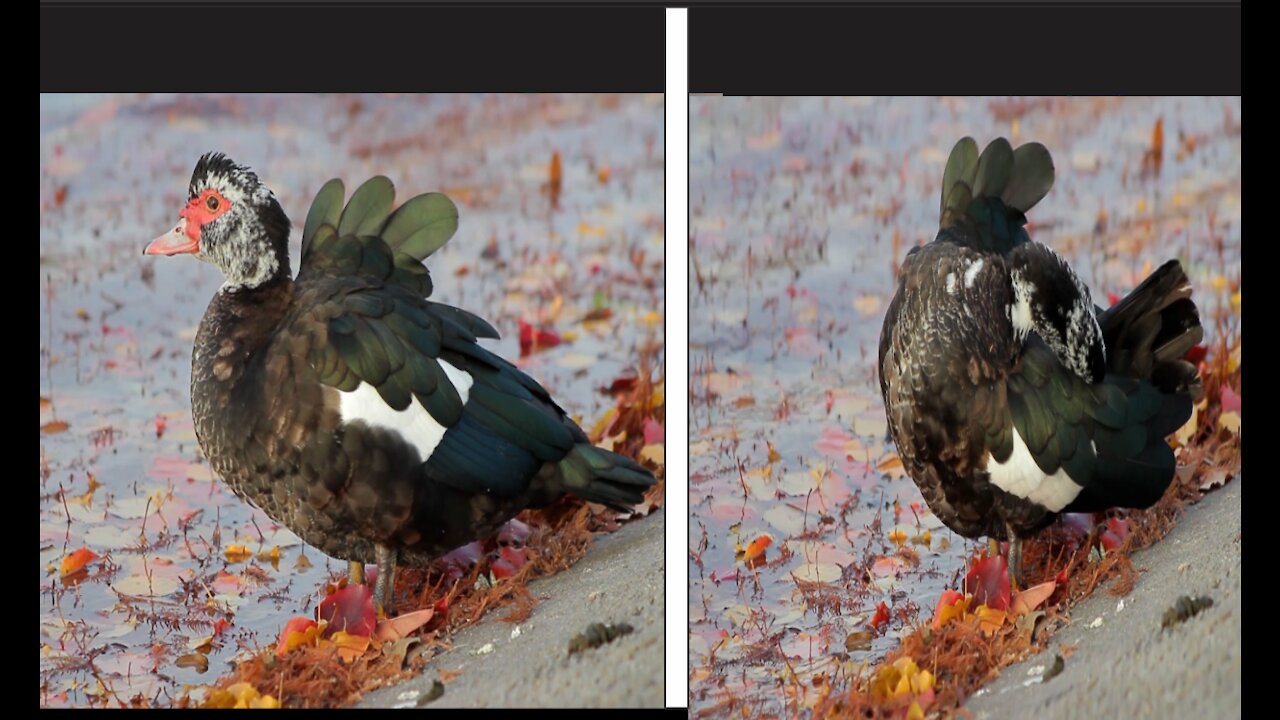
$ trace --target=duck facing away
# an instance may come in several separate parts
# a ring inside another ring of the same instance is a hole
[[[490,324],[466,311],[427,300],[433,285],[423,261],[453,236],[458,217],[455,205],[440,193],[419,194],[392,211],[393,185],[381,175],[362,184],[344,207],[343,183],[331,179],[318,193],[306,217],[298,276],[292,278],[288,248],[290,222],[272,193],[251,170],[213,152],[197,162],[176,228],[148,244],[144,254],[191,254],[220,268],[226,280],[208,306],[194,341],[191,388],[194,427],[204,455],[231,489],[320,551],[350,563],[353,582],[363,583],[363,563],[376,562],[379,569],[373,597],[389,615],[396,563],[424,564],[445,552],[490,534],[522,509],[546,505],[567,493],[623,510],[638,503],[655,478],[631,459],[597,448],[536,381],[478,343],[478,339],[499,337]]]
[[[1094,306],[1088,288],[1058,254],[1027,236],[1025,213],[1048,193],[1055,177],[1050,153],[1037,142],[1014,148],[1003,138],[991,142],[979,156],[975,140],[965,137],[953,148],[944,172],[940,228],[934,241],[907,253],[883,326],[879,350],[879,376],[891,434],[908,473],[939,520],[963,537],[1009,540],[1010,574],[1018,580],[1022,539],[1032,536],[1063,512],[1098,512],[1113,507],[1146,508],[1160,499],[1175,473],[1175,457],[1165,438],[1186,423],[1201,389],[1197,369],[1183,357],[1203,334],[1187,277],[1176,259],[1165,263],[1111,309]]]

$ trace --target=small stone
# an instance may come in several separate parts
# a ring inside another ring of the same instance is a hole
[[[1029,676],[1042,676],[1046,669],[1045,665],[1036,665],[1029,668],[1026,674]]]
[[[475,651],[475,655],[482,655],[491,653],[495,650],[493,643],[490,642],[485,644]]]
[[[1118,603],[1116,609],[1116,613],[1122,612],[1125,608],[1125,602],[1122,598]]]
[[[513,640],[517,638],[521,635],[521,629],[519,625],[518,625],[513,628],[509,637]]]
[[[1100,615],[1090,623],[1089,628],[1100,628],[1103,624],[1103,619]]]

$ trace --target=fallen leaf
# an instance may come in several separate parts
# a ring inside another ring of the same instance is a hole
[[[340,657],[346,662],[352,662],[369,649],[371,642],[370,636],[351,634],[341,630],[334,633],[328,640],[336,646]]]
[[[643,446],[638,454],[638,459],[643,460],[648,460],[656,465],[661,466],[665,464],[665,445],[661,444],[652,444]]]
[[[1222,408],[1224,412],[1233,412],[1237,413],[1241,412],[1241,397],[1232,388],[1224,384],[1221,387],[1221,398]]]
[[[949,589],[943,591],[935,608],[932,628],[939,629],[952,619],[963,617],[968,608],[971,598],[955,590]]]
[[[1000,555],[992,557],[984,557],[975,562],[965,577],[965,588],[973,597],[974,602],[980,605],[985,605],[996,610],[1005,610],[1010,606],[1011,588],[1006,559]]]
[[[389,619],[378,622],[373,637],[381,642],[393,641],[405,638],[431,620],[435,613],[433,607],[408,613]]]
[[[40,427],[41,431],[50,434],[60,433],[68,430],[69,425],[66,421],[56,420],[41,425]]]
[[[206,655],[199,653],[192,653],[179,656],[174,663],[177,667],[188,668],[193,668],[199,673],[205,673],[208,669],[209,661]]]
[[[863,630],[864,631],[856,631],[849,634],[846,639],[846,650],[850,652],[869,650],[871,647],[873,636],[871,632]]]
[[[1005,610],[992,608],[984,604],[978,606],[974,614],[979,618],[979,626],[984,634],[990,635],[999,630],[1007,618],[1007,614]]]
[[[646,417],[644,421],[644,440],[646,445],[659,443],[663,443],[665,437],[664,426],[651,418]]]
[[[1028,613],[1036,609],[1050,597],[1056,588],[1056,582],[1048,581],[1021,591],[1013,595],[1010,610],[1015,615],[1020,615]]]
[[[282,632],[276,650],[276,656],[281,657],[296,648],[313,642],[318,639],[323,629],[317,622],[308,618],[300,617],[294,617],[289,620]]]
[[[562,342],[562,337],[550,329],[536,328],[522,320],[518,322],[519,332],[520,357],[525,357],[537,351],[557,346]]]
[[[878,605],[874,616],[870,623],[873,628],[879,628],[887,623],[890,618],[890,612],[885,602],[881,601]]]
[[[318,618],[328,623],[327,633],[342,631],[350,634],[368,637],[376,628],[376,616],[370,586],[363,585],[349,585],[329,595],[322,600],[318,609]]]
[[[772,545],[773,541],[772,537],[768,533],[764,533],[759,535],[749,543],[746,547],[741,550],[741,555],[740,559],[749,567],[756,567],[763,563],[767,548]]]
[[[61,564],[61,574],[63,578],[82,570],[88,563],[100,558],[97,554],[84,547],[82,547],[65,556]]]

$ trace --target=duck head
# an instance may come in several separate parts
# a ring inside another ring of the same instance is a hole
[[[179,220],[172,230],[151,241],[144,250],[144,254],[161,255],[191,254],[218,267],[226,279],[225,290],[233,290],[256,287],[276,278],[290,275],[288,252],[289,220],[273,194],[251,170],[220,153],[207,153],[197,162],[189,184],[188,200],[178,213]]]

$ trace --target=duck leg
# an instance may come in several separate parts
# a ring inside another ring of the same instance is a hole
[[[360,585],[365,584],[364,567],[363,562],[353,560],[349,562],[349,584],[356,585]]]
[[[1013,592],[1017,592],[1020,586],[1021,580],[1022,541],[1014,532],[1013,528],[1009,527],[1009,547],[1008,568]]]
[[[389,617],[393,615],[392,599],[398,554],[397,550],[379,543],[376,547],[376,555],[378,567],[378,574],[373,591],[373,595],[376,606],[382,610],[384,616]]]

